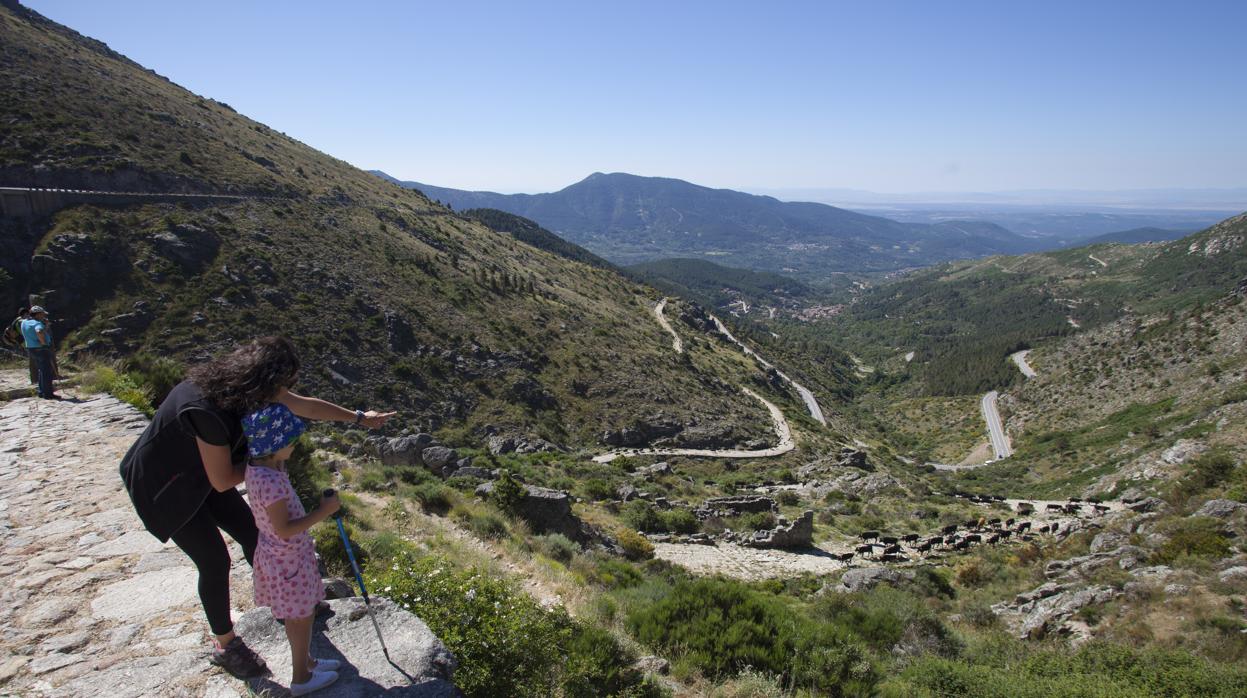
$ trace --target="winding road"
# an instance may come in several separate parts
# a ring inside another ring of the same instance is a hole
[[[1027,361],[1027,357],[1031,350],[1023,350],[1010,355],[1011,359],[1026,378],[1035,378],[1037,374]]]
[[[608,463],[622,456],[671,456],[675,455],[728,458],[757,458],[778,456],[793,450],[795,446],[790,427],[780,409],[772,403],[748,388],[742,387],[743,392],[763,403],[768,409],[779,442],[776,446],[764,449],[752,450],[731,449],[723,450],[674,448],[668,449],[645,448],[641,449],[622,449],[595,456],[592,460],[597,463]]]
[[[666,331],[672,335],[673,339],[672,348],[677,353],[683,353],[683,349],[682,340],[674,329],[669,323],[665,317],[664,312],[666,304],[669,299],[665,297],[654,307],[653,311],[659,323]]]
[[[820,406],[812,392],[795,381],[785,373],[763,358],[752,349],[733,336],[721,320],[713,315],[709,315],[710,319],[715,323],[717,330],[730,341],[735,344],[746,354],[752,357],[766,368],[775,370],[778,375],[795,389],[801,397],[813,419],[825,426],[826,420]]]
[[[982,413],[988,427],[989,435],[997,460],[1007,458],[1012,455],[1011,445],[999,416],[997,405],[998,391],[992,391],[983,396],[980,404]]]

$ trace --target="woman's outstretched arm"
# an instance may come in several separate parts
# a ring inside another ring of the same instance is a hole
[[[335,421],[355,423],[357,419],[356,412],[324,400],[299,395],[283,388],[274,396],[274,401],[283,404],[299,417],[321,421]],[[396,412],[382,413],[367,411],[360,423],[370,429],[380,428]]]

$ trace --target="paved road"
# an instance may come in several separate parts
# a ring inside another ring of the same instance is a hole
[[[1107,268],[1108,264],[1104,261],[1098,258],[1091,254],[1088,254],[1088,258],[1093,261],[1099,264],[1103,267]]]
[[[1026,378],[1032,378],[1037,376],[1037,374],[1027,361],[1027,356],[1030,352],[1030,349],[1013,353],[1010,357]]]
[[[998,395],[998,391],[992,391],[983,396],[981,403],[981,410],[988,427],[989,435],[997,460],[1011,456],[1012,452],[1010,443],[999,416],[996,403]]]
[[[673,348],[676,353],[683,353],[682,340],[666,319],[664,313],[668,298],[664,297],[656,306],[653,311],[659,323],[673,338]]]
[[[777,374],[797,391],[806,405],[811,417],[821,424],[826,425],[826,420],[820,406],[812,392],[792,379],[786,374],[764,359],[752,349],[734,337],[723,323],[715,315],[709,315],[717,328],[727,339],[735,344],[746,354],[752,357],[766,368],[775,370]]]
[[[727,458],[757,458],[778,456],[793,450],[795,446],[790,427],[780,409],[775,405],[748,388],[742,387],[743,392],[763,403],[769,411],[779,443],[775,446],[767,449],[751,450],[728,449],[724,450],[696,449],[628,449],[618,450],[595,456],[592,460],[598,463],[608,463],[621,456],[671,456],[676,455]]]

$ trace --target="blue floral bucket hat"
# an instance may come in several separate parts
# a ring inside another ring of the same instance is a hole
[[[263,457],[278,451],[295,441],[306,429],[304,422],[300,419],[283,404],[273,403],[245,416],[242,420],[243,431],[248,440],[248,452],[251,457]]]

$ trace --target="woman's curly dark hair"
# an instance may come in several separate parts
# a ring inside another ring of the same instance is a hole
[[[294,347],[288,339],[277,335],[255,340],[209,362],[195,367],[189,371],[188,377],[214,405],[221,409],[240,415],[245,415],[263,406],[279,389],[291,387],[300,368],[300,362]]]

